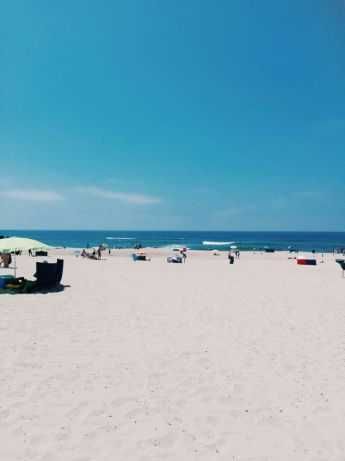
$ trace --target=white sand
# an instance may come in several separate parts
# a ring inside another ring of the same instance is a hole
[[[345,281],[331,254],[318,267],[300,267],[285,254],[260,255],[242,254],[241,260],[230,267],[224,255],[192,254],[185,265],[167,264],[157,250],[151,262],[132,262],[125,251],[99,262],[66,256],[63,282],[70,286],[61,293],[29,295],[0,295],[0,441],[0,461],[135,461],[168,460],[277,461],[282,460],[343,461],[345,456]],[[18,258],[19,274],[30,275],[34,272],[34,259],[23,256]]]

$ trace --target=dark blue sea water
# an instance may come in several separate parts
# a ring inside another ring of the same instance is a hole
[[[271,232],[209,231],[74,231],[30,230],[25,231],[11,230],[0,230],[0,235],[29,237],[53,246],[61,247],[84,248],[88,246],[94,246],[104,243],[113,248],[130,248],[139,243],[145,247],[156,247],[185,246],[192,249],[209,250],[216,248],[220,250],[226,250],[231,245],[235,245],[242,250],[261,249],[265,247],[274,248],[278,250],[286,250],[292,247],[301,250],[331,251],[335,248],[345,248],[345,232]],[[225,242],[221,245],[217,245],[216,242]],[[213,243],[202,244],[206,241]]]

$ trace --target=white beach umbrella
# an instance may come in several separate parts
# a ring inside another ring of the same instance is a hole
[[[25,251],[32,250],[49,249],[50,246],[36,240],[31,239],[27,238],[17,237],[11,237],[0,239],[0,251],[4,252]]]
[[[10,237],[8,238],[0,239],[0,253],[10,253],[20,251],[38,250],[47,249],[51,248],[51,247],[39,241],[27,238],[17,237]],[[15,259],[14,268],[14,272],[16,277],[16,261]]]

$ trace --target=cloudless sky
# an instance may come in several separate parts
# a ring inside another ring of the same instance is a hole
[[[14,0],[2,4],[0,20],[0,155],[1,161],[0,210],[1,228],[91,229],[345,230],[345,4],[343,0],[290,0],[285,2],[244,0],[115,0],[81,1]]]

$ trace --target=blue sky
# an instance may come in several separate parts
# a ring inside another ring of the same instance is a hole
[[[123,0],[73,1],[13,0],[3,5],[0,21],[0,152],[2,168],[0,187],[1,228],[100,229],[345,230],[345,5],[343,0],[291,0],[287,1],[203,0]]]

